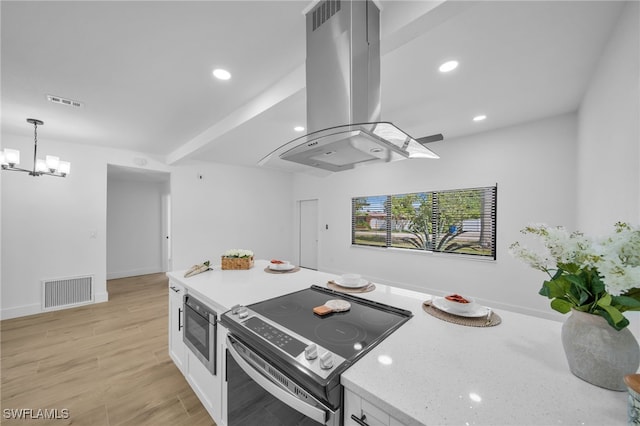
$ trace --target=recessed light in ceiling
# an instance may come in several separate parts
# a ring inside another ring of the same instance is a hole
[[[440,65],[439,70],[440,72],[445,73],[449,72],[457,68],[459,64],[458,61],[452,60],[450,61],[444,62],[444,63]]]
[[[473,121],[477,122],[485,120],[488,117],[485,115],[478,115],[473,118]]]
[[[227,80],[231,78],[231,74],[226,70],[222,69],[214,69],[213,72],[213,76],[221,80]]]
[[[301,132],[305,130],[305,128],[301,126],[296,126],[295,128],[294,126],[294,131],[299,132]]]

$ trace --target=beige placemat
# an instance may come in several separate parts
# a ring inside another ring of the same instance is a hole
[[[485,316],[481,317],[464,317],[448,313],[438,309],[431,304],[431,300],[423,302],[422,307],[425,312],[441,320],[461,325],[477,327],[489,327],[499,325],[502,321],[500,316],[492,311],[489,319]]]
[[[327,286],[333,290],[340,292],[347,293],[363,293],[370,292],[375,290],[375,284],[371,283],[371,282],[366,286],[358,288],[352,288],[344,287],[339,285],[333,281],[328,281]]]
[[[290,270],[273,270],[271,269],[267,266],[264,270],[265,272],[275,274],[279,274],[294,273],[299,271],[301,267],[297,266]]]

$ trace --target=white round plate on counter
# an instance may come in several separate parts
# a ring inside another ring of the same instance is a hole
[[[348,283],[344,281],[345,280],[340,277],[333,280],[336,284],[342,287],[349,288],[361,288],[367,286],[369,283],[369,281],[363,278],[361,278],[356,282],[352,283],[350,282]]]
[[[480,317],[487,316],[489,312],[488,308],[483,306],[479,305],[474,309],[468,312],[463,312],[455,311],[445,304],[443,297],[434,297],[432,300],[432,305],[438,309],[445,312],[455,315],[465,317]]]
[[[295,265],[291,264],[278,264],[270,263],[269,265],[269,269],[279,271],[287,271],[291,270],[295,268]]]

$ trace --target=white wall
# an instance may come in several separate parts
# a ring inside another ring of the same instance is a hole
[[[338,273],[357,272],[377,281],[440,294],[456,291],[475,296],[495,306],[555,319],[565,318],[550,309],[546,298],[536,295],[545,276],[509,256],[507,249],[511,242],[522,239],[518,229],[529,223],[546,223],[584,231],[589,234],[609,232],[613,223],[621,219],[640,224],[640,59],[639,2],[628,2],[595,71],[588,91],[578,113],[544,120],[430,145],[442,158],[436,161],[408,161],[368,167],[320,178],[296,175],[294,199],[318,198],[320,209],[320,269]],[[463,259],[442,254],[413,253],[350,246],[350,199],[357,196],[483,186],[498,183],[497,258],[495,262]],[[629,313],[632,323],[631,329],[640,339],[640,320],[635,313]]]
[[[599,235],[611,232],[613,224],[619,220],[640,225],[640,3],[632,1],[627,3],[604,51],[601,59],[591,79],[589,88],[583,100],[579,113],[579,129],[577,227],[590,234]],[[631,321],[631,330],[640,341],[640,312],[627,312],[627,316]]]
[[[576,115],[570,114],[541,121],[475,135],[471,137],[434,143],[429,146],[442,157],[438,160],[411,160],[365,167],[320,178],[297,175],[294,190],[295,199],[318,198],[320,213],[319,269],[337,273],[356,272],[376,281],[439,294],[456,291],[505,307],[548,316],[548,302],[537,294],[543,278],[510,256],[507,251],[509,244],[519,239],[519,229],[532,222],[543,222],[573,226],[575,215],[575,185]],[[497,218],[497,261],[470,259],[452,255],[357,247],[350,246],[351,198],[358,196],[489,186],[498,183]]]
[[[213,264],[220,264],[220,257],[227,249],[240,248],[253,250],[257,258],[292,258],[292,180],[289,174],[263,169],[237,167],[218,164],[203,164],[198,166],[176,167],[171,178],[173,246],[173,265],[176,270],[184,269],[194,264],[209,260]]]
[[[72,163],[71,175],[64,179],[44,176],[35,178],[22,173],[3,172],[1,202],[2,238],[0,318],[4,319],[41,312],[41,280],[84,275],[94,275],[96,302],[108,300],[106,284],[107,274],[107,164],[135,167],[136,159],[146,159],[148,169],[172,173],[171,187],[172,203],[173,267],[181,270],[194,263],[206,260],[219,263],[219,256],[228,248],[250,248],[260,257],[292,258],[292,217],[291,178],[288,174],[260,169],[210,164],[204,165],[168,166],[147,155],[130,151],[99,148],[48,140],[42,135],[41,142],[43,153],[54,153]],[[3,134],[3,145],[21,150],[24,166],[30,167],[29,153],[33,148],[32,138]],[[200,173],[205,179],[196,179]]]
[[[41,280],[90,275],[94,277],[96,302],[106,301],[108,297],[106,286],[106,239],[107,163],[133,167],[135,158],[142,157],[146,159],[150,169],[168,171],[168,167],[143,154],[128,151],[98,148],[50,140],[42,133],[39,143],[41,154],[55,154],[71,162],[71,174],[64,179],[46,176],[32,177],[24,173],[2,171],[2,212],[1,319],[37,313],[41,311]],[[20,149],[23,166],[28,168],[32,166],[33,138],[2,133],[3,146]]]
[[[536,295],[544,276],[509,256],[507,246],[521,237],[517,231],[529,222],[545,222],[593,232],[619,219],[640,223],[640,162],[638,124],[639,63],[638,52],[638,2],[629,2],[609,42],[578,115],[567,115],[431,145],[443,158],[437,161],[409,161],[369,167],[320,178],[288,175],[273,171],[211,164],[169,167],[147,157],[150,169],[172,172],[173,247],[174,269],[182,269],[206,259],[216,263],[227,248],[250,248],[261,258],[294,258],[296,200],[318,198],[320,224],[319,269],[338,273],[359,272],[377,281],[438,293],[454,290],[479,297],[493,305],[549,317],[554,315],[545,298]],[[97,301],[106,300],[106,235],[107,163],[132,167],[137,153],[47,141],[43,133],[44,153],[54,153],[72,162],[72,173],[68,178],[32,177],[20,173],[2,172],[1,218],[2,224],[1,318],[40,312],[40,280],[87,274],[95,275]],[[350,246],[350,201],[353,196],[484,186],[498,183],[498,261],[482,261],[422,253],[393,252]],[[3,145],[21,149],[25,163],[29,164],[33,140],[3,133]],[[593,203],[594,194],[601,198]]]
[[[119,278],[154,273],[163,272],[162,246],[163,242],[162,217],[162,197],[165,185],[161,182],[149,182],[108,178],[107,191],[107,279]]]
[[[580,107],[578,165],[578,226],[585,231],[600,234],[611,232],[613,224],[618,221],[640,223],[640,32],[640,3],[628,2],[591,79],[589,88]]]

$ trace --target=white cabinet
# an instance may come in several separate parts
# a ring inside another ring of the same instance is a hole
[[[187,371],[185,375],[187,380],[205,408],[218,426],[223,426],[226,422],[222,415],[222,409],[223,401],[222,397],[224,376],[224,372],[222,359],[224,355],[222,348],[222,342],[226,337],[226,330],[218,324],[217,328],[216,359],[216,375],[212,374],[196,356],[187,348]]]
[[[173,361],[184,375],[186,371],[186,356],[187,348],[183,341],[183,328],[184,324],[183,305],[183,296],[185,293],[184,287],[170,280],[169,285],[169,314],[168,316],[169,322],[168,326],[169,330],[169,354]]]
[[[218,424],[221,417],[222,409],[222,384],[220,379],[222,375],[220,369],[217,369],[216,375],[213,375],[204,365],[189,349],[187,352],[187,372],[186,376],[187,380],[205,408],[214,420]]]
[[[226,330],[218,325],[217,329],[216,358],[216,375],[212,374],[186,345],[183,340],[183,336],[185,321],[183,300],[186,290],[184,286],[170,279],[169,286],[169,355],[185,377],[199,399],[214,421],[220,426],[224,426],[225,422],[222,416],[222,389],[224,374],[222,358],[224,353],[222,349],[223,341],[226,337]],[[215,309],[219,315],[221,313],[219,309]]]
[[[344,405],[343,409],[344,417],[344,426],[403,426],[405,425],[388,413],[345,387],[344,392]]]

